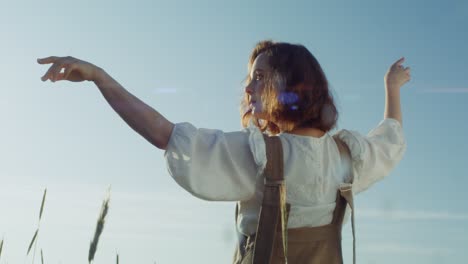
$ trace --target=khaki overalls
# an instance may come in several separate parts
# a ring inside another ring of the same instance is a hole
[[[353,254],[353,263],[355,263],[354,207],[351,186],[352,181],[348,184],[343,184],[337,192],[336,205],[331,224],[317,227],[306,227],[286,229],[282,223],[287,221],[289,214],[290,204],[281,205],[281,201],[285,201],[285,191],[280,191],[280,186],[284,187],[283,162],[282,146],[279,137],[264,135],[267,154],[267,164],[264,172],[265,182],[264,196],[260,212],[259,223],[255,234],[246,236],[238,232],[239,242],[235,251],[233,264],[343,264],[341,241],[341,234],[346,205],[349,204],[352,210]],[[350,162],[350,155],[348,147],[338,138],[334,136],[342,158]],[[236,229],[237,225],[238,208],[236,205]],[[287,260],[285,256],[285,251],[283,243],[287,243],[286,250]],[[280,217],[283,209],[286,217]],[[283,233],[286,237],[283,242]]]

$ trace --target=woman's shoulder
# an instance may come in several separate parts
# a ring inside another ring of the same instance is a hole
[[[369,146],[371,144],[382,147],[393,145],[401,146],[406,145],[406,142],[401,124],[396,119],[390,118],[385,118],[379,122],[379,124],[372,129],[366,134],[361,133],[357,130],[345,129],[341,129],[334,134],[333,137],[342,141],[349,147],[353,157],[353,159],[361,159],[365,151]]]

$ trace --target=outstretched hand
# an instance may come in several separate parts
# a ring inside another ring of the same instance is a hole
[[[88,81],[94,81],[96,77],[97,72],[99,68],[91,63],[74,58],[69,56],[67,57],[60,57],[53,56],[45,58],[39,59],[36,61],[40,64],[52,64],[48,70],[45,74],[41,79],[43,81],[50,80],[53,82],[61,80],[66,80],[75,82]]]
[[[385,84],[388,87],[394,87],[399,88],[402,86],[411,79],[410,72],[410,67],[404,67],[402,64],[406,58],[402,57],[394,63],[391,66],[387,72],[384,78]]]

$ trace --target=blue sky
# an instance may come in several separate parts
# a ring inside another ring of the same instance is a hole
[[[41,82],[40,78],[48,67],[36,64],[36,58],[52,55],[68,55],[89,61],[103,68],[131,92],[174,122],[191,122],[194,126],[232,131],[240,129],[238,106],[249,53],[257,41],[268,39],[304,44],[314,55],[325,71],[336,99],[340,113],[338,129],[345,128],[366,134],[382,120],[385,99],[383,78],[389,66],[401,56],[406,58],[404,65],[411,67],[412,79],[402,89],[403,127],[408,146],[404,158],[388,177],[357,197],[357,250],[359,263],[459,263],[466,258],[468,211],[464,190],[468,183],[465,151],[468,147],[466,115],[468,98],[467,52],[468,3],[463,1],[353,1],[308,1],[287,3],[283,1],[90,1],[70,2],[46,0],[0,2],[1,65],[0,129],[0,235],[6,239],[0,263],[23,263],[32,259],[24,255],[36,227],[43,188],[49,188],[38,244],[48,263],[84,263],[96,220],[107,186],[112,185],[111,205],[107,222],[96,256],[96,263],[110,263],[119,252],[121,263],[182,263],[186,262],[229,263],[234,249],[234,203],[202,201],[188,194],[175,183],[166,170],[162,150],[156,149],[128,127],[110,107],[92,83]],[[347,224],[343,240],[346,263],[351,261],[351,235]]]

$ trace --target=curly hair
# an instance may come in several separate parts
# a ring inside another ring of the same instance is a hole
[[[244,128],[248,126],[249,120],[253,118],[254,123],[263,132],[267,131],[274,136],[282,131],[288,132],[296,128],[316,128],[327,132],[335,127],[338,119],[338,112],[331,94],[326,76],[316,58],[302,45],[265,40],[256,44],[250,56],[248,64],[248,72],[252,71],[252,66],[255,60],[262,52],[268,56],[268,63],[272,70],[270,74],[265,75],[265,85],[261,97],[261,103],[268,119],[262,121],[252,115],[252,111],[249,107],[249,96],[246,92],[242,98],[240,106],[241,123]],[[246,78],[247,84],[252,81],[249,73]]]

